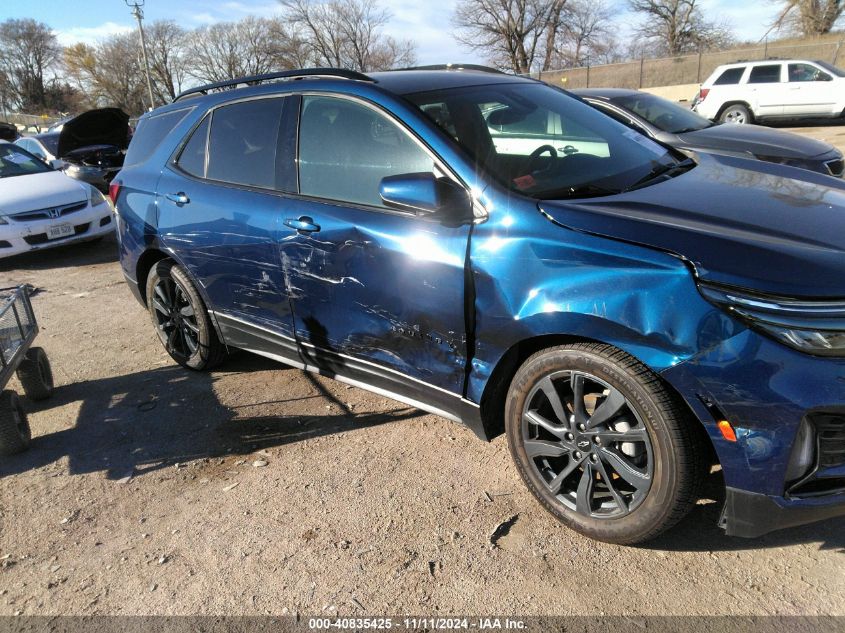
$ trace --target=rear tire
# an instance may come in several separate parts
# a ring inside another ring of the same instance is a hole
[[[187,368],[197,370],[208,370],[219,364],[227,354],[225,348],[218,338],[205,305],[196,288],[185,271],[171,260],[158,261],[150,271],[146,286],[147,306],[157,333],[165,349],[176,362]]]
[[[751,124],[754,122],[754,118],[748,107],[742,104],[732,104],[725,108],[720,115],[719,120],[724,123],[743,124]]]
[[[16,374],[21,383],[26,396],[31,400],[36,401],[47,399],[52,395],[54,387],[54,380],[51,368],[46,352],[40,347],[31,347],[18,367]]]
[[[650,540],[679,521],[691,508],[697,498],[701,469],[701,452],[692,422],[676,395],[670,392],[655,374],[628,354],[608,345],[585,343],[554,347],[534,354],[519,368],[511,384],[505,407],[505,422],[510,452],[525,483],[544,508],[568,527],[595,540],[621,544],[632,544]]]
[[[31,431],[27,416],[21,405],[19,397],[14,391],[4,390],[0,395],[0,455],[8,456],[23,452],[29,447],[31,440]]]

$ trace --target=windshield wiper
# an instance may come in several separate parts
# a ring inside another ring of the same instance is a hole
[[[622,190],[602,187],[590,184],[584,184],[570,187],[566,187],[549,191],[540,192],[539,195],[542,199],[566,199],[580,197],[594,197],[608,195],[615,195],[621,193]]]
[[[662,163],[657,165],[646,175],[622,191],[627,192],[646,186],[653,181],[659,178],[671,176],[675,172],[685,171],[694,167],[696,163],[690,158],[688,158],[677,163],[671,164]]]

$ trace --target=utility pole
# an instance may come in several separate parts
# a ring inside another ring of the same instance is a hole
[[[127,6],[132,8],[132,14],[136,19],[138,23],[144,65],[145,69],[146,79],[150,103],[150,110],[155,109],[154,100],[148,59],[144,32],[142,24],[143,16],[143,12],[142,8],[144,4],[144,0],[135,0],[131,3],[130,0],[124,0]]]

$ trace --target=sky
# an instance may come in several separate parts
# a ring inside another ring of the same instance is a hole
[[[65,45],[80,41],[92,43],[109,35],[134,29],[135,22],[124,0],[0,0],[0,21],[10,18],[34,18],[51,26],[57,34],[60,42]],[[394,15],[385,32],[399,39],[413,39],[417,44],[417,56],[419,65],[451,62],[484,63],[485,59],[455,41],[452,35],[451,17],[456,0],[380,0],[380,4]],[[221,21],[237,20],[248,15],[267,16],[280,12],[280,4],[274,0],[228,0],[212,1],[190,0],[146,0],[143,8],[146,20],[172,19],[189,28]],[[777,11],[774,5],[764,0],[698,0],[708,18],[726,20],[741,41],[758,41],[764,36]],[[624,7],[625,0],[616,0],[617,6]]]

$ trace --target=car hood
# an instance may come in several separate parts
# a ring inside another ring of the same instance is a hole
[[[832,145],[822,141],[783,131],[754,125],[743,125],[721,124],[700,130],[679,134],[678,138],[685,147],[738,152],[750,152],[755,155],[772,156],[787,158],[812,158],[836,151]]]
[[[92,145],[112,145],[124,150],[128,144],[128,126],[129,116],[118,108],[102,108],[85,112],[64,123],[59,136],[57,151],[57,155],[60,159],[70,152]]]
[[[18,213],[77,203],[88,199],[90,187],[72,179],[59,171],[50,171],[42,173],[0,178],[0,215],[12,215]]]
[[[814,298],[845,298],[845,182],[809,171],[737,157],[701,154],[697,167],[674,178],[623,194],[577,201],[542,201],[539,208],[555,222],[568,228],[648,246],[677,255],[691,262],[702,280],[745,288],[775,295]]]

